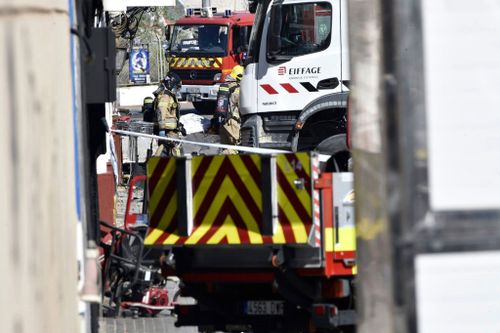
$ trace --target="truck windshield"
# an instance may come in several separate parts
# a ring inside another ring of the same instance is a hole
[[[228,26],[222,25],[175,25],[172,36],[171,53],[177,55],[190,54],[194,54],[198,55],[205,54],[213,56],[221,56],[226,55],[227,51],[228,37]]]
[[[283,5],[282,10],[282,26],[280,35],[281,43],[281,49],[278,55],[294,56],[303,55],[321,51],[325,49],[329,46],[331,37],[332,17],[332,13],[331,4],[324,2],[317,3],[307,3]]]
[[[248,51],[248,56],[251,62],[258,62],[259,58],[260,44],[260,38],[262,34],[265,18],[266,12],[271,0],[265,0],[258,3],[256,12],[254,20],[254,26],[251,33],[249,42]]]

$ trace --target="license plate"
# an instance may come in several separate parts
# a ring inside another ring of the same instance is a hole
[[[200,93],[200,88],[196,87],[186,87],[186,91],[189,93]]]
[[[284,302],[280,301],[247,301],[245,305],[245,313],[248,315],[284,315]]]

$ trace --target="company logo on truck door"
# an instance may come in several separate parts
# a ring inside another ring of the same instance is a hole
[[[285,66],[282,66],[278,67],[278,75],[285,75],[285,74],[289,76],[289,79],[300,79],[313,78],[317,78],[320,73],[321,75],[321,67],[296,67],[288,68]]]
[[[272,235],[266,235],[262,233],[265,210],[263,190],[262,157],[257,155],[205,156],[191,158],[191,180],[192,198],[179,198],[176,183],[178,168],[175,159],[167,159],[151,158],[148,162],[148,184],[150,199],[148,210],[150,221],[148,233],[145,239],[146,245],[172,245],[176,244],[195,245],[238,244],[298,244],[315,246],[317,242],[316,230],[313,226],[312,202],[311,159],[307,153],[281,154],[276,157],[276,179],[277,221]],[[179,233],[180,223],[184,223],[178,213],[178,204],[192,199],[192,218],[193,228],[187,236]],[[304,186],[297,188],[296,179],[301,179]]]

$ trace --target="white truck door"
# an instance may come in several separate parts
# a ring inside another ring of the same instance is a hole
[[[341,92],[341,41],[340,0],[310,2],[284,1],[281,10],[281,28],[279,32],[279,46],[278,51],[274,48],[270,56],[268,47],[271,43],[268,35],[270,30],[271,10],[272,6],[269,7],[260,47],[259,62],[256,73],[258,106],[258,112],[299,111],[312,101],[319,97],[336,92]]]

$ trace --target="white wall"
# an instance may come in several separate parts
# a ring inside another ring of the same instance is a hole
[[[0,0],[0,240],[0,332],[65,333],[78,331],[77,286],[77,268],[75,238],[77,220],[76,211],[70,52],[68,0]]]
[[[119,87],[118,92],[117,101],[118,107],[125,108],[133,106],[141,106],[143,103],[143,99],[148,96],[154,97],[152,93],[157,89],[158,85],[145,85],[141,86],[131,86]]]

